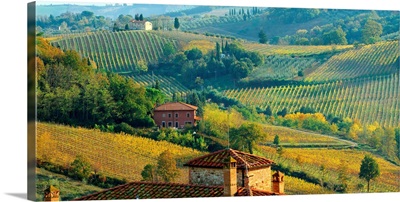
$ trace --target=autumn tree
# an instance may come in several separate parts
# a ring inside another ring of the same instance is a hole
[[[73,177],[80,180],[87,180],[90,176],[92,171],[92,167],[91,166],[86,159],[81,156],[77,156],[74,161],[70,164],[70,168],[69,172],[71,176],[75,176]]]
[[[157,176],[159,176],[163,181],[167,182],[171,182],[175,180],[179,175],[179,171],[177,167],[176,166],[176,162],[172,155],[170,151],[166,150],[158,157],[157,167],[156,170]]]
[[[376,178],[380,175],[380,171],[378,163],[369,155],[366,155],[362,161],[360,168],[359,178],[364,179],[366,180],[368,185],[367,188],[368,193],[370,190],[370,181]]]

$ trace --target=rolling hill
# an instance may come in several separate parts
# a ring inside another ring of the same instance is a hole
[[[120,32],[99,32],[84,34],[69,35],[69,37],[62,37],[51,42],[53,46],[59,47],[64,50],[75,50],[83,57],[88,58],[96,63],[98,68],[113,72],[122,73],[128,73],[140,71],[137,66],[139,61],[143,61],[147,64],[157,63],[159,58],[163,57],[163,46],[168,43],[172,43],[176,48],[178,45],[177,41],[168,39],[155,35],[150,32],[140,31],[124,31]]]
[[[257,106],[263,109],[270,105],[274,114],[285,108],[290,112],[298,111],[302,106],[314,108],[318,112],[343,117],[349,117],[353,119],[359,119],[364,124],[371,124],[376,121],[381,125],[387,127],[398,127],[400,122],[400,103],[398,102],[400,93],[399,78],[399,74],[391,74],[391,75],[330,82],[320,84],[316,84],[292,86],[285,86],[261,88],[248,88],[227,90],[223,92],[225,96],[236,99],[242,103],[249,106]]]
[[[75,159],[78,154],[87,159],[90,164],[98,168],[100,172],[108,176],[123,179],[130,181],[137,181],[141,180],[141,172],[146,164],[156,164],[158,156],[164,151],[168,149],[175,157],[179,166],[188,160],[203,154],[203,153],[193,149],[176,145],[165,141],[155,141],[150,139],[123,134],[116,134],[108,133],[82,128],[76,128],[60,125],[45,123],[37,123],[37,158],[42,160],[61,165],[68,165]],[[187,182],[187,175],[186,170],[182,169],[180,177],[177,182]]]

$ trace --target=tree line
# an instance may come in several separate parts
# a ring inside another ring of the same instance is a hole
[[[63,51],[50,45],[44,38],[38,38],[38,48],[37,67],[38,71],[37,90],[37,116],[39,121],[53,122],[77,126],[83,126],[91,128],[96,125],[116,125],[124,123],[136,127],[150,127],[154,125],[154,120],[151,118],[152,110],[156,104],[164,102],[165,96],[158,89],[147,89],[138,85],[131,79],[112,73],[100,71],[94,68],[93,61],[86,58],[81,58],[77,52],[73,51]]]
[[[175,77],[179,78],[182,83],[191,88],[201,89],[203,84],[202,80],[209,78],[215,78],[226,75],[230,75],[237,81],[246,77],[253,69],[253,68],[263,64],[264,60],[263,56],[260,54],[255,52],[247,51],[241,47],[238,43],[228,43],[228,41],[221,41],[221,43],[216,42],[214,50],[204,53],[197,47],[184,51],[177,51],[172,44],[166,44],[163,48],[164,58],[161,59],[157,65],[149,65],[149,70]]]

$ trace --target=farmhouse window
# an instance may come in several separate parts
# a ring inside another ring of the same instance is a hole
[[[168,117],[171,118],[171,113],[170,114],[169,112]]]
[[[175,117],[178,118],[178,113],[175,113]]]
[[[172,122],[170,122],[172,121],[168,122],[168,127],[172,127]]]
[[[162,121],[162,127],[166,127],[166,125],[165,121]]]
[[[175,127],[178,128],[179,126],[179,122],[175,122]]]
[[[189,118],[190,117],[190,113],[188,113],[185,115]]]
[[[163,119],[165,117],[167,116],[164,114],[162,114]]]

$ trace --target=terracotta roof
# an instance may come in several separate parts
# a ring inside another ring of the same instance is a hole
[[[222,197],[224,190],[223,186],[214,186],[196,185],[184,184],[170,183],[148,182],[132,182],[126,184],[85,196],[80,198],[74,199],[75,201],[88,200],[107,200],[130,199],[138,199],[171,198],[183,198],[206,197]],[[261,196],[278,195],[278,194],[251,188],[253,196]],[[249,191],[243,187],[238,187],[238,190],[235,196],[249,196]]]
[[[156,107],[154,111],[168,111],[175,110],[173,111],[186,110],[197,110],[198,108],[198,107],[188,104],[181,102],[170,102],[172,103],[167,103]]]
[[[279,195],[281,194],[266,191],[262,190],[258,190],[258,189],[251,188],[252,196],[266,196],[275,195]],[[250,196],[250,194],[249,190],[244,187],[238,187],[237,194],[236,192],[235,196]]]
[[[268,159],[240,151],[231,149],[222,150],[196,158],[184,164],[185,166],[198,167],[219,168],[223,168],[224,163],[223,162],[226,157],[229,156],[233,157],[237,162],[237,168],[240,169],[250,168],[255,168],[268,166],[274,163],[273,161]]]
[[[133,182],[122,185],[109,189],[104,190],[90,195],[84,196],[74,200],[104,200],[127,199],[136,199],[169,198],[178,198],[201,197],[217,197],[223,195],[223,187],[221,186],[189,185],[191,184],[164,183],[150,182]]]

